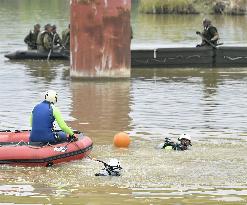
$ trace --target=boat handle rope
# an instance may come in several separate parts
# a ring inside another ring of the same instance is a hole
[[[157,57],[157,49],[154,49],[154,59],[158,58]]]
[[[49,143],[48,141],[48,143],[43,145],[44,146],[34,146],[29,144],[29,142],[26,142],[22,140],[18,142],[15,143],[17,144],[12,144],[13,147],[17,147],[18,146],[22,143],[30,148],[35,149],[40,149],[48,146],[56,148],[54,147],[58,147],[56,146],[60,144],[59,143],[54,145]],[[67,148],[69,144],[74,143],[77,147],[77,148],[81,149],[79,145],[76,143],[77,142],[72,140],[68,142],[64,147],[66,147]],[[28,130],[15,130],[16,132],[17,133],[25,131],[30,131]],[[83,134],[82,132],[78,131],[74,131],[74,133],[79,134]],[[12,132],[8,130],[3,130],[5,131],[0,131],[1,132]],[[0,143],[0,147],[2,147],[6,145],[1,145]],[[57,129],[56,132],[58,131]],[[11,146],[11,141],[10,144]]]
[[[7,133],[12,132],[17,133],[26,132],[30,132],[32,131],[27,129],[21,130],[11,130],[13,131],[6,129],[8,130],[0,130],[0,133]],[[78,130],[73,130],[74,134],[82,134],[84,133]],[[59,132],[63,130],[61,130],[54,130],[54,132]]]

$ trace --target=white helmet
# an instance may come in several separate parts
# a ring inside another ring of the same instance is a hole
[[[57,102],[57,97],[58,99],[56,91],[52,90],[48,90],[47,92],[46,90],[45,99],[45,100],[49,102],[54,104],[55,103]]]
[[[110,159],[109,163],[107,164],[112,167],[113,167],[115,171],[118,170],[120,171],[122,169],[120,163],[117,159]]]
[[[187,139],[187,140],[191,141],[191,136],[187,134],[182,134],[181,136],[180,134],[179,140],[183,139]]]

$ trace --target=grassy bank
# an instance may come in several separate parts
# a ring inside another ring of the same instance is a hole
[[[247,0],[140,0],[140,11],[144,13],[155,14],[198,14],[202,13],[211,14],[221,14],[238,15],[242,15],[246,14]]]
[[[198,12],[193,5],[193,1],[195,0],[141,0],[140,3],[140,11],[144,13],[163,14],[197,14]]]
[[[217,14],[221,14],[238,15],[243,15],[247,14],[247,9],[246,11],[247,5],[247,0],[219,0],[215,2],[213,6],[213,13]]]

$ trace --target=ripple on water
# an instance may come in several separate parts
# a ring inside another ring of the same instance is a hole
[[[50,168],[0,167],[0,203],[44,204],[104,204],[186,204],[245,203],[247,199],[247,165],[246,161],[247,111],[246,103],[247,89],[247,75],[246,68],[224,69],[143,69],[133,70],[131,80],[127,82],[85,82],[71,82],[69,75],[69,64],[65,62],[29,61],[11,62],[2,56],[9,51],[26,49],[22,39],[35,22],[39,22],[43,25],[48,22],[56,23],[60,31],[67,26],[69,12],[65,12],[70,2],[59,0],[28,1],[6,1],[0,0],[0,40],[0,100],[0,121],[1,129],[17,129],[29,127],[29,116],[33,106],[43,98],[43,91],[53,88],[58,91],[60,100],[58,105],[67,121],[77,128],[83,130],[94,138],[95,146],[92,155],[104,160],[114,157],[119,159],[124,169],[121,177],[115,178],[94,176],[103,166],[87,159]],[[133,15],[133,26],[135,37],[132,41],[135,47],[145,46],[149,48],[164,45],[191,45],[199,39],[191,38],[196,25],[200,25],[201,16],[171,16]],[[242,43],[246,37],[246,17],[212,17],[222,31],[222,39],[231,43]],[[193,146],[190,152],[170,152],[153,148],[166,137],[176,138],[185,131],[193,136]],[[114,133],[127,130],[132,135],[132,144],[129,150],[118,150],[110,146]],[[181,30],[185,30],[186,36],[177,35]]]

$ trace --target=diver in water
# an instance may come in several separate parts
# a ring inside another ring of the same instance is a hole
[[[106,163],[100,160],[95,160],[102,163],[103,163],[104,167],[105,168],[101,169],[99,173],[95,174],[95,176],[121,176],[121,172],[122,168],[119,161],[116,159],[112,159],[107,163]]]
[[[165,142],[159,145],[158,148],[168,150],[172,150],[183,151],[188,150],[191,145],[192,147],[191,140],[191,136],[187,134],[182,134],[178,139],[179,142],[178,143],[172,142],[170,138],[165,138]]]

